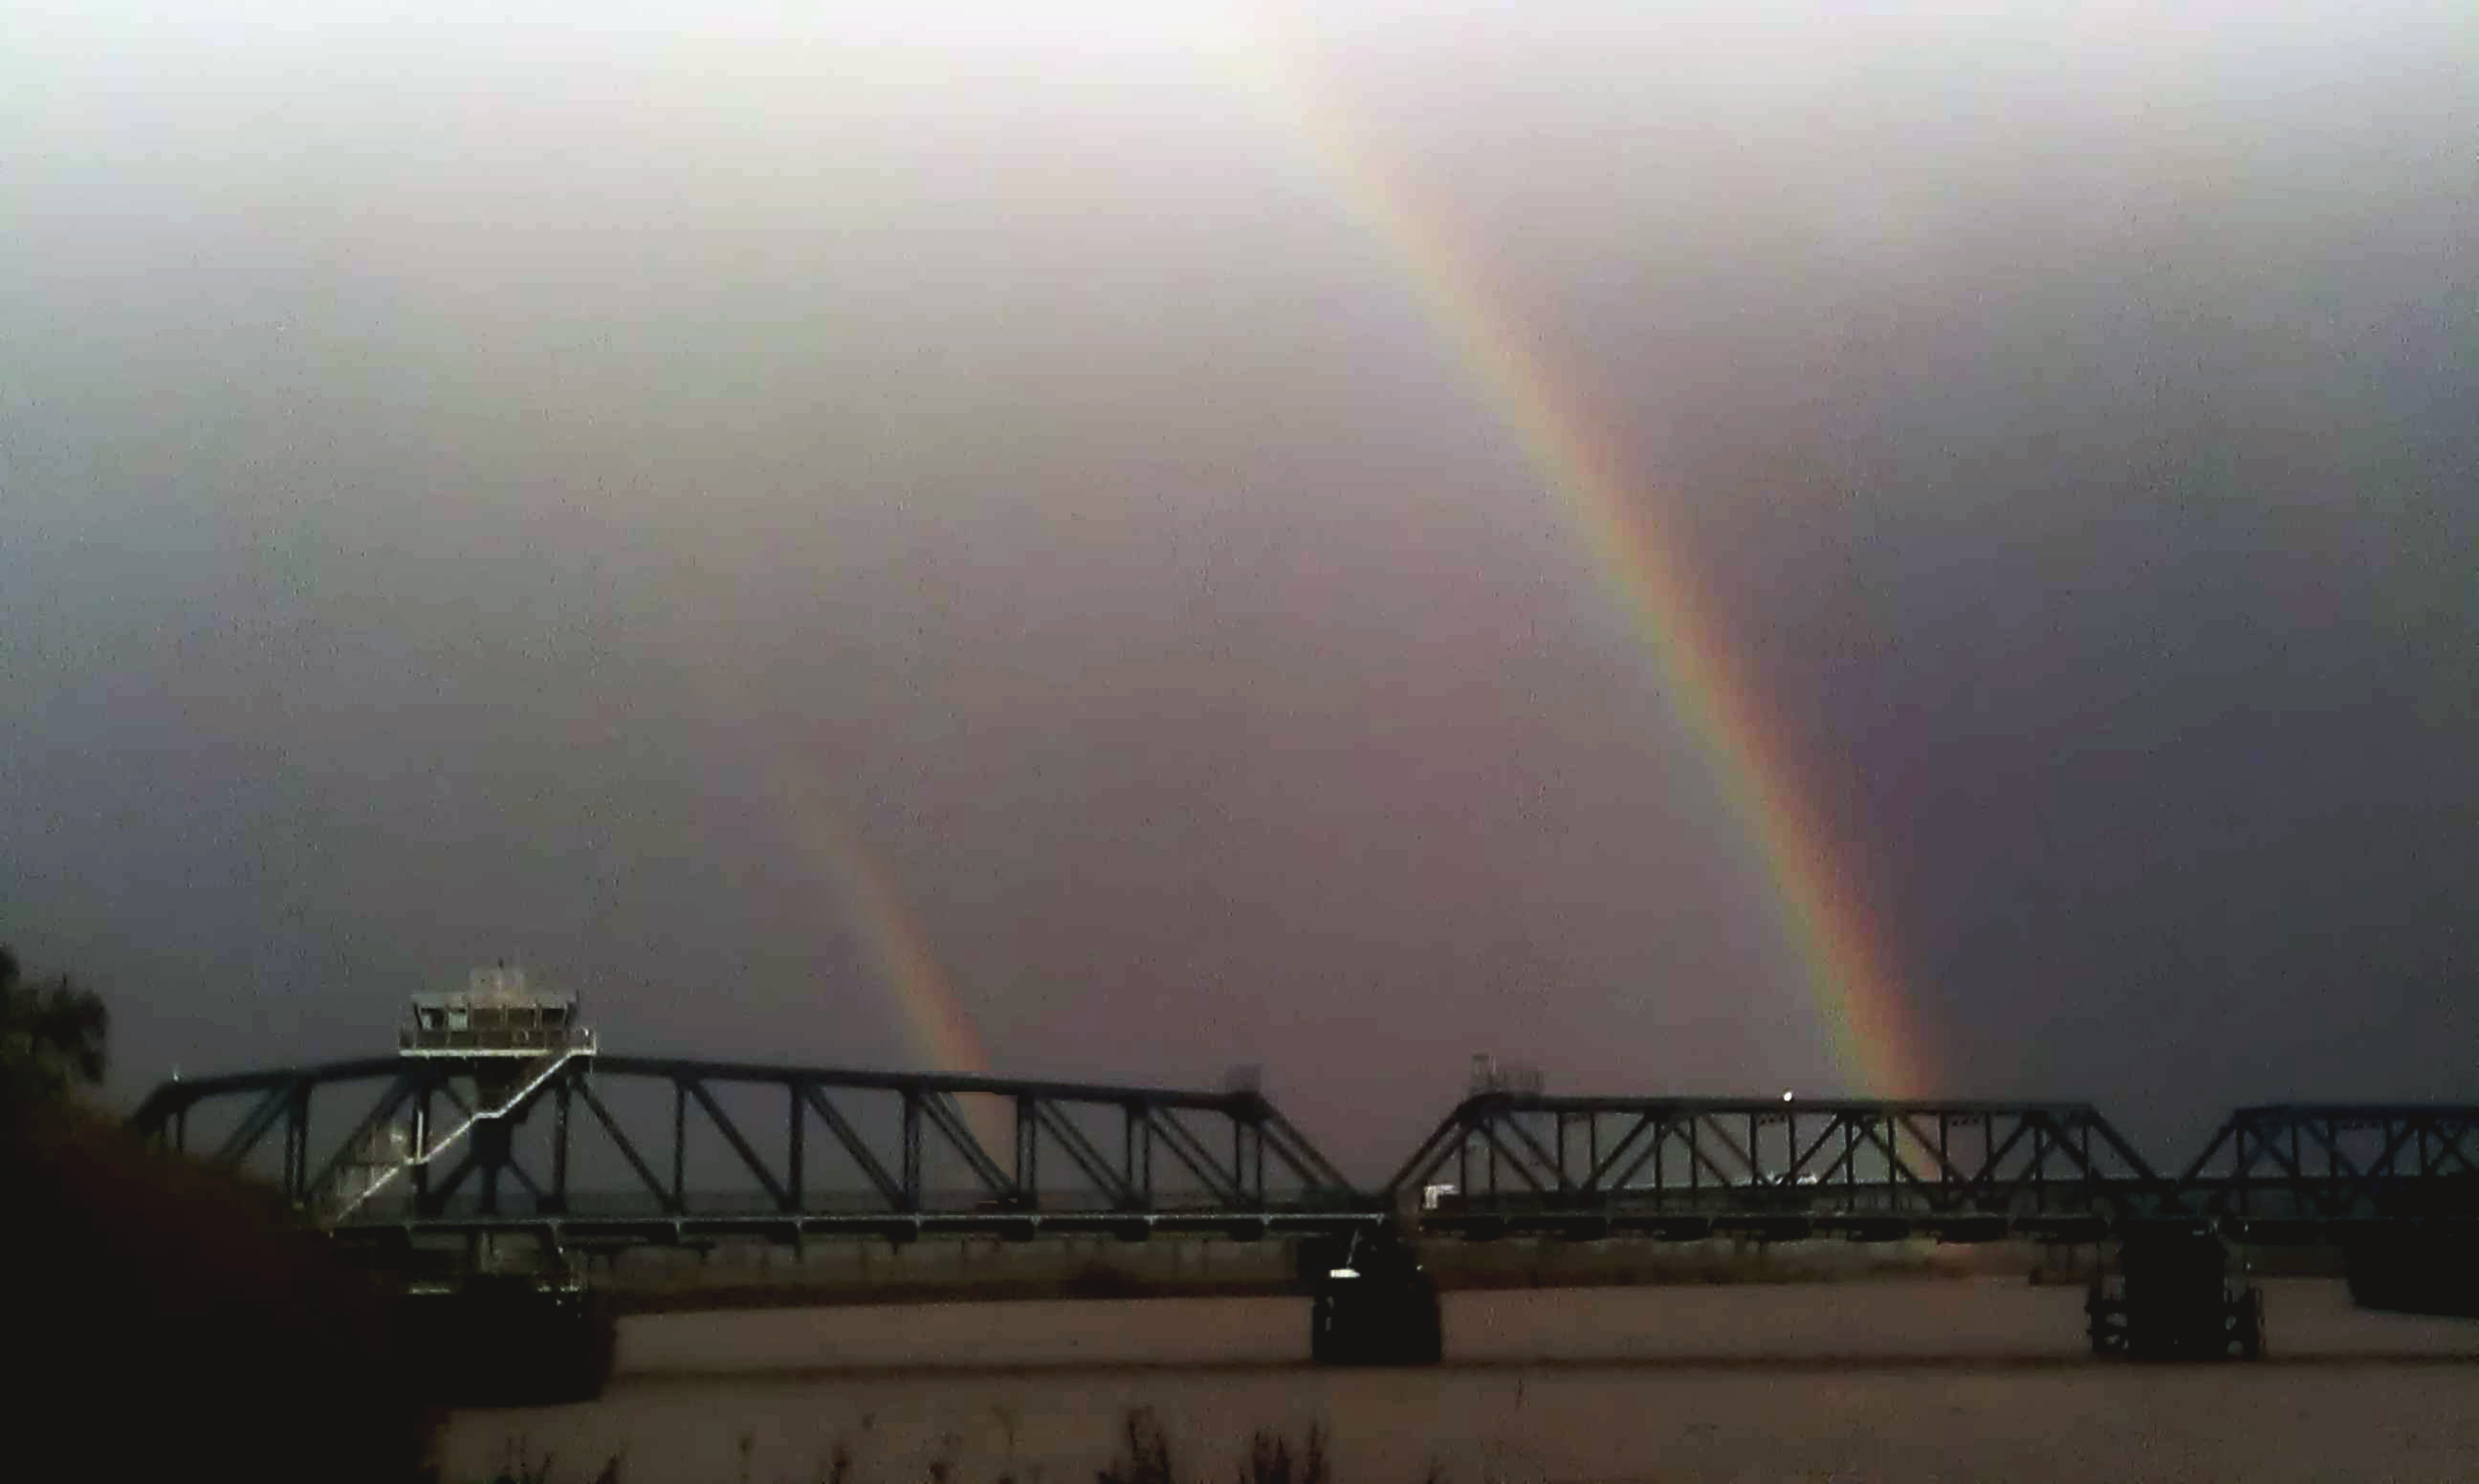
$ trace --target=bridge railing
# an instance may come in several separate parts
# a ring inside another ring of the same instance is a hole
[[[397,1034],[399,1053],[407,1055],[536,1055],[562,1050],[590,1052],[596,1049],[595,1033],[588,1027],[570,1025],[481,1029],[411,1026],[400,1027]]]

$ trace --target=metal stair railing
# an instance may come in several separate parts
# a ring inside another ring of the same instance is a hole
[[[574,1059],[594,1055],[591,1043],[568,1045],[542,1058],[535,1070],[498,1103],[482,1105],[430,1143],[384,1168],[319,1218],[322,1225],[335,1225],[349,1217],[362,1206],[412,1168],[428,1164],[467,1137],[478,1122],[500,1119],[524,1105],[531,1096]]]

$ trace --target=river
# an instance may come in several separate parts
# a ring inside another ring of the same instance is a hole
[[[484,1481],[511,1463],[551,1461],[551,1481],[589,1480],[614,1456],[627,1484],[1086,1484],[1123,1452],[1127,1417],[1142,1409],[1162,1425],[1180,1480],[1230,1481],[1256,1432],[1326,1436],[1332,1484],[1527,1484],[1549,1481],[2479,1479],[2479,1323],[2362,1312],[2337,1282],[2299,1279],[2267,1284],[2272,1358],[2258,1364],[2142,1366],[2091,1361],[2083,1348],[2079,1290],[1988,1280],[1521,1291],[1447,1295],[1447,1364],[1430,1370],[1332,1371],[1307,1365],[1305,1301],[1259,1298],[859,1307],[643,1316],[624,1321],[619,1374],[604,1398],[585,1406],[458,1413],[441,1441],[447,1482]]]

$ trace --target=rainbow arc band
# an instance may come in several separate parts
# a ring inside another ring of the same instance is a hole
[[[1916,1095],[1935,1079],[1865,904],[1781,746],[1759,697],[1729,652],[1725,627],[1699,597],[1678,545],[1663,527],[1656,497],[1580,410],[1585,405],[1539,352],[1403,177],[1365,143],[1308,63],[1308,49],[1286,41],[1269,8],[1256,7],[1232,50],[1242,84],[1294,128],[1344,208],[1394,264],[1435,332],[1491,411],[1517,439],[1591,555],[1600,580],[1656,660],[1675,710],[1699,741],[1730,807],[1764,863],[1783,930],[1803,961],[1814,1009],[1844,1080],[1880,1097]]]

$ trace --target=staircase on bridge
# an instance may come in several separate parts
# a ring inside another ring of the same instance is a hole
[[[537,1055],[523,1064],[518,1075],[497,1098],[486,1096],[451,1126],[428,1139],[418,1118],[412,1127],[394,1124],[372,1131],[350,1162],[338,1165],[329,1181],[310,1193],[307,1204],[319,1224],[332,1228],[349,1221],[364,1205],[417,1169],[433,1165],[467,1143],[479,1125],[502,1122],[520,1113],[534,1094],[574,1061],[595,1055],[590,1041]]]
[[[578,1018],[578,998],[535,989],[523,971],[503,965],[473,971],[465,992],[414,996],[409,1022],[399,1031],[399,1056],[462,1072],[474,1087],[473,1101],[446,1131],[430,1130],[426,1099],[415,1107],[409,1125],[387,1119],[366,1127],[358,1142],[327,1166],[326,1178],[304,1193],[304,1204],[319,1224],[332,1227],[349,1220],[365,1204],[415,1170],[425,1168],[470,1142],[477,1128],[519,1117],[536,1092],[575,1060],[594,1056],[597,1039]]]

